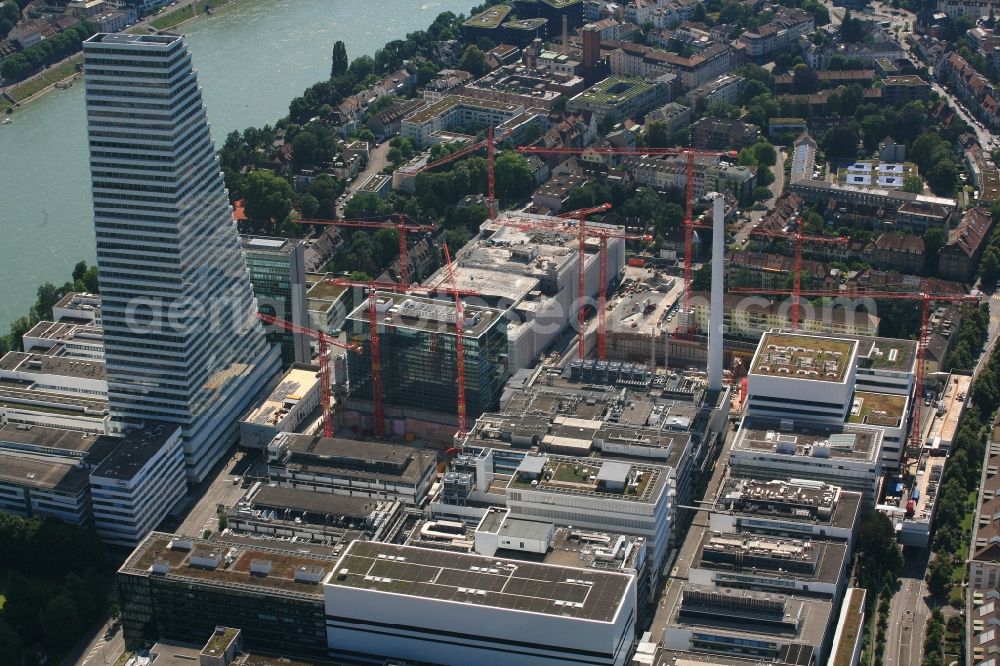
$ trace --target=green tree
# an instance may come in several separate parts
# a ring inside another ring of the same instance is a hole
[[[808,94],[815,93],[819,88],[819,77],[816,71],[804,64],[799,64],[794,67],[793,72],[793,91],[797,94]]]
[[[821,143],[823,150],[829,157],[843,159],[852,159],[857,155],[858,133],[849,125],[840,124],[831,128],[825,133]]]
[[[257,169],[250,173],[245,180],[243,192],[245,211],[250,219],[265,223],[281,225],[292,210],[293,192],[291,185],[284,179],[268,170]]]
[[[346,46],[343,41],[337,40],[332,48],[332,61],[330,78],[333,78],[344,74],[348,71],[349,64],[346,50]]]
[[[841,40],[847,43],[858,43],[862,41],[866,34],[864,23],[861,19],[854,18],[851,14],[850,10],[846,11],[839,30]]]
[[[930,187],[934,193],[940,196],[950,196],[954,194],[958,180],[959,170],[955,162],[951,158],[936,160],[927,173],[927,180]]]
[[[659,148],[670,146],[670,133],[665,122],[655,120],[651,120],[644,125],[643,132],[643,137],[646,146]]]
[[[939,554],[931,563],[928,570],[927,579],[928,589],[934,597],[943,598],[947,597],[951,582],[951,576],[953,568],[947,555]]]
[[[919,175],[911,173],[904,179],[903,191],[908,193],[921,194],[923,191],[923,181]]]
[[[480,77],[486,70],[486,65],[485,56],[482,50],[476,45],[470,45],[464,51],[459,64],[460,69],[470,72],[475,77]]]
[[[695,7],[692,16],[692,21],[697,22],[704,23],[707,18],[707,12],[705,7],[703,3],[699,2]]]
[[[753,153],[757,164],[771,167],[775,166],[777,159],[777,153],[773,145],[766,141],[759,141],[752,146]]]
[[[535,178],[531,168],[523,155],[510,151],[506,151],[496,158],[494,170],[495,174],[497,195],[507,201],[519,201],[527,198],[535,188]]]
[[[925,249],[925,262],[924,269],[927,274],[936,276],[938,267],[938,258],[939,252],[947,242],[947,233],[941,227],[931,227],[924,233],[923,238]]]

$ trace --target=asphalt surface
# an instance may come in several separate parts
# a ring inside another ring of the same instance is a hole
[[[910,555],[902,575],[899,589],[891,600],[885,650],[883,663],[887,666],[907,666],[920,663],[925,626],[930,614],[930,610],[926,601],[928,595],[924,581],[924,572],[926,568],[927,551]]]
[[[366,167],[347,187],[344,192],[346,196],[337,203],[336,212],[338,218],[343,218],[343,211],[346,204],[350,199],[371,175],[380,173],[388,164],[386,157],[387,153],[390,148],[388,140],[370,151],[369,160]]]

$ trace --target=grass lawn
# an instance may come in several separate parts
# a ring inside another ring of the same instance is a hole
[[[5,604],[5,596],[2,594],[0,594],[0,610],[2,610]]]
[[[81,61],[82,56],[78,54],[67,60],[44,71],[42,75],[32,80],[17,86],[9,91],[10,95],[20,102],[36,94],[51,85],[69,77],[77,72],[77,66]],[[0,98],[0,110],[10,107],[10,103],[4,98]]]
[[[158,30],[168,30],[197,16],[204,14],[206,6],[213,9],[230,3],[233,0],[197,0],[196,2],[171,12],[165,12],[151,22],[151,26]]]

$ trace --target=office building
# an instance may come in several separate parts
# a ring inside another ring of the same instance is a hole
[[[875,427],[814,422],[770,420],[748,416],[744,418],[731,450],[730,465],[732,476],[739,478],[747,478],[763,481],[792,478],[820,481],[862,494],[865,506],[873,506],[883,471],[881,455],[883,430]]]
[[[671,101],[669,87],[661,82],[650,83],[641,79],[622,76],[612,76],[579,93],[567,102],[566,108],[571,111],[589,111],[595,113],[599,120],[610,119],[614,121],[622,121],[638,117],[653,109],[661,106]]]
[[[840,540],[850,545],[853,541],[860,517],[861,494],[822,482],[800,479],[762,481],[729,477],[723,480],[715,504],[716,511],[709,515],[709,531],[728,534],[746,532],[793,538]]]
[[[372,542],[355,541],[346,549],[325,582],[326,620],[331,652],[349,658],[401,659],[457,666],[481,663],[534,666],[564,663],[624,666],[628,663],[634,638],[636,597],[635,578],[632,574],[560,566]]]
[[[242,236],[244,254],[250,273],[250,279],[260,312],[288,321],[305,328],[310,326],[306,296],[307,288],[304,257],[304,243],[296,239],[273,238]],[[293,363],[307,363],[312,359],[308,336],[300,333],[293,333],[276,327],[268,328],[267,339],[274,345],[280,345],[282,365],[285,369]]]
[[[380,292],[368,297],[375,299],[379,320],[379,348],[381,356],[381,380],[383,403],[391,430],[406,428],[405,421],[412,418],[429,422],[455,423],[458,407],[455,317],[454,301]],[[466,413],[473,417],[497,407],[507,375],[507,323],[501,311],[490,308],[468,305],[463,310],[463,339]],[[362,353],[348,353],[348,375],[350,383],[349,406],[370,404],[373,396],[369,306],[367,299],[348,316],[346,325],[350,339],[362,346]]]
[[[210,541],[155,532],[148,535],[133,552],[118,571],[117,582],[122,608],[122,628],[126,645],[131,649],[139,649],[149,641],[168,640],[199,644],[220,625],[241,628],[246,649],[296,658],[322,659],[327,656],[324,599],[322,579],[333,570],[335,560],[328,549],[313,548],[302,544],[289,545],[219,539]]]
[[[256,314],[257,309],[189,51],[182,36],[173,35],[98,34],[85,41],[86,97],[93,199],[109,402],[114,422],[158,420],[181,424],[188,479],[199,482],[236,438],[238,418],[271,382],[279,367],[279,351],[269,349]]]
[[[117,546],[134,547],[161,522],[186,492],[181,430],[175,423],[147,423],[145,427],[128,429],[124,432],[115,450],[90,472],[89,478],[94,522],[98,536],[106,542]]]
[[[240,421],[240,442],[243,447],[261,449],[266,448],[279,432],[296,432],[300,425],[310,425],[302,422],[309,416],[318,421],[321,394],[320,367],[294,364],[283,376],[271,394]]]
[[[281,486],[357,497],[398,499],[410,507],[422,505],[431,487],[436,471],[436,457],[433,453],[403,445],[369,441],[360,441],[287,433],[279,433],[267,448],[268,472],[270,481]]]

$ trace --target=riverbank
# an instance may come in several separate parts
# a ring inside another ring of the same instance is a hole
[[[18,84],[8,87],[0,97],[0,113],[9,113],[14,109],[22,107],[48,93],[74,81],[82,76],[82,53],[77,53]],[[147,34],[149,26],[159,31],[170,30],[207,16],[212,16],[215,12],[238,4],[241,0],[194,0],[165,13],[148,17],[128,28],[127,32],[138,34]],[[212,13],[205,13],[206,5]]]

